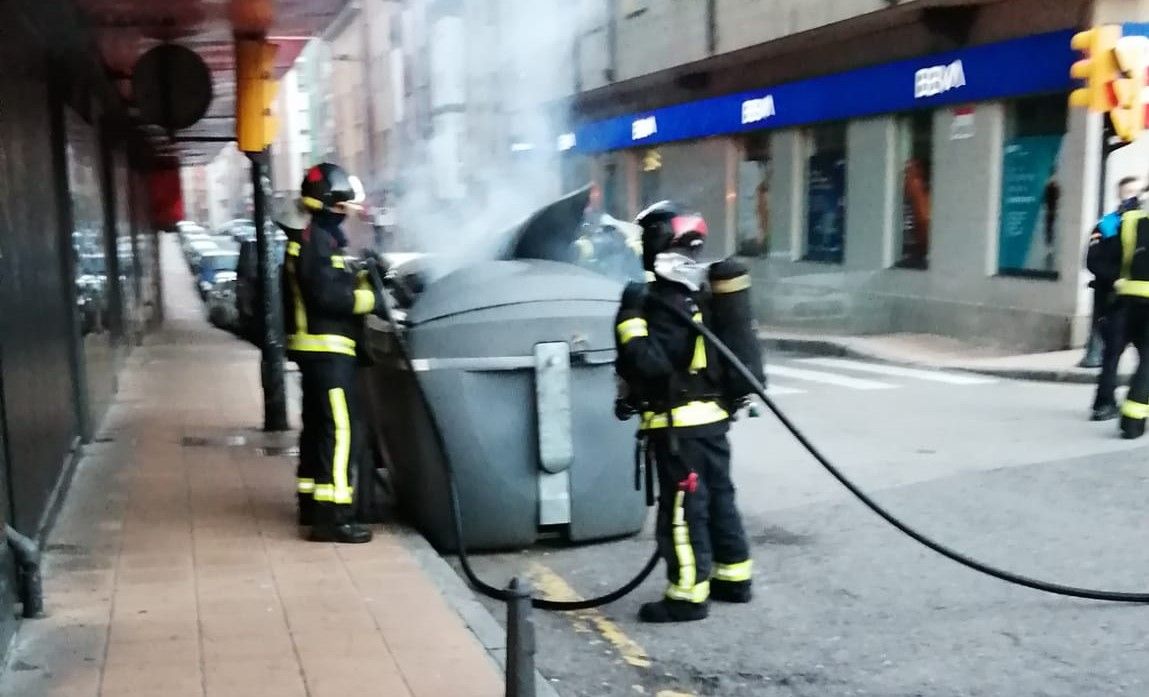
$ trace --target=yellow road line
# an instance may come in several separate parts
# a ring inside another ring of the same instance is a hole
[[[576,631],[579,623],[595,629],[607,642],[611,644],[625,662],[633,667],[646,668],[651,667],[651,660],[645,650],[627,635],[613,622],[596,609],[566,613],[576,624]],[[575,601],[584,599],[561,577],[542,563],[534,562],[530,566],[529,574],[534,584],[548,600]],[[677,693],[667,693],[666,697],[674,697]]]

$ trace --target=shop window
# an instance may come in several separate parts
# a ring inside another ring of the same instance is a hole
[[[928,268],[932,189],[933,113],[926,111],[904,116],[899,120],[898,139],[898,161],[901,166],[901,182],[897,189],[900,202],[897,221],[900,238],[899,256],[895,263],[897,267],[923,269]]]
[[[745,139],[744,157],[740,163],[737,178],[738,186],[736,212],[737,218],[737,253],[743,256],[763,256],[769,252],[769,187],[771,171],[770,142],[768,134],[753,134]]]
[[[625,197],[621,189],[624,179],[615,155],[608,155],[602,165],[603,178],[602,187],[602,204],[604,212],[615,217],[625,217]]]
[[[1061,211],[1062,193],[1059,171],[1062,146],[1067,129],[1068,107],[1063,95],[1059,94],[1017,100],[1009,105],[1006,126],[1006,138],[1003,150],[1001,207],[999,234],[999,274],[1056,279],[1058,238],[1062,221]]]
[[[639,171],[639,208],[643,209],[663,199],[660,194],[661,186],[662,154],[657,148],[640,152]]]
[[[812,128],[808,134],[809,153],[806,172],[806,260],[829,263],[842,263],[844,258],[846,215],[846,123],[835,123]]]

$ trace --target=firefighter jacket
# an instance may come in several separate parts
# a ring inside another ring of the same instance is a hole
[[[293,360],[334,354],[354,357],[362,329],[361,316],[375,310],[376,297],[365,274],[353,272],[339,251],[334,236],[320,225],[313,223],[294,239],[289,239],[285,252],[283,274],[284,322],[288,354]]]
[[[625,299],[616,318],[616,370],[627,386],[629,404],[642,415],[640,429],[647,432],[671,428],[677,435],[701,437],[725,433],[728,428],[729,412],[721,402],[721,387],[710,367],[714,362],[708,355],[710,350],[702,336],[650,296],[657,296],[682,309],[700,323],[704,320],[696,295],[683,285],[660,279],[646,284],[646,295],[632,308]]]
[[[1123,213],[1118,234],[1106,236],[1098,229],[1091,236],[1087,259],[1087,267],[1096,277],[1099,282],[1112,282],[1116,293],[1121,298],[1126,298],[1142,302],[1149,302],[1149,254],[1144,253],[1149,249],[1149,217],[1141,209]]]

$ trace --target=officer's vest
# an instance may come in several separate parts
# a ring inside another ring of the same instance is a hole
[[[1122,258],[1120,279],[1114,284],[1118,295],[1149,299],[1149,254],[1136,259],[1136,253],[1140,239],[1140,223],[1148,217],[1144,211],[1136,210],[1125,213],[1122,218],[1121,233],[1121,242]],[[1149,247],[1149,238],[1145,242]]]

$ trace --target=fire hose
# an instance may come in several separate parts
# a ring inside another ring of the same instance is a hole
[[[948,559],[975,571],[1008,583],[1056,595],[1102,601],[1132,603],[1149,603],[1149,593],[1097,590],[1044,581],[997,568],[955,550],[910,527],[880,505],[837,468],[784,413],[769,396],[766,390],[749,369],[708,327],[692,318],[690,314],[655,295],[647,295],[650,299],[660,304],[676,318],[694,329],[752,386],[754,392],[785,428],[815,460],[821,466],[867,508],[898,530],[920,544]],[[456,552],[465,576],[476,590],[493,599],[505,601],[511,597],[508,591],[494,587],[480,579],[471,565],[463,539],[463,524],[456,481],[450,458],[445,456],[451,513],[456,540]],[[656,567],[660,557],[656,550],[639,574],[617,590],[598,597],[577,601],[559,601],[532,597],[532,607],[554,611],[578,611],[597,607],[617,601],[641,585]],[[436,419],[431,415],[432,430],[439,443],[444,442]]]

